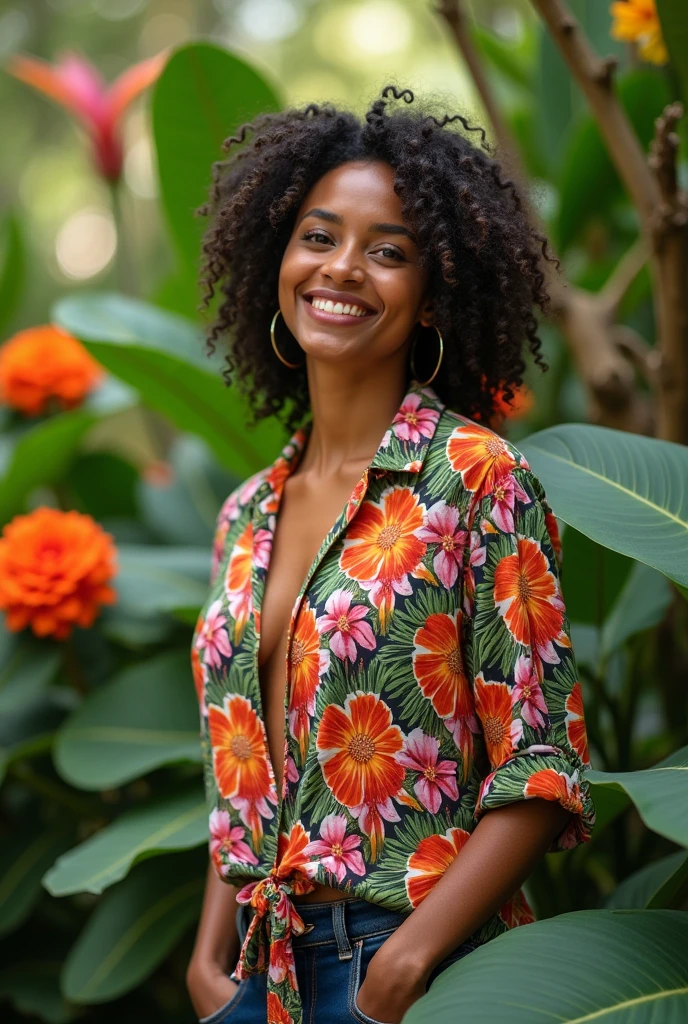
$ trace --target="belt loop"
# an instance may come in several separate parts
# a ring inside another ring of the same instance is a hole
[[[352,948],[347,934],[345,920],[345,900],[341,900],[333,904],[332,909],[333,931],[337,942],[339,960],[344,961],[351,960],[353,953]]]

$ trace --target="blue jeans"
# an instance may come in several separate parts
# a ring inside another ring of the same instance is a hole
[[[383,909],[361,899],[344,899],[335,902],[299,904],[299,911],[308,927],[304,934],[293,939],[297,978],[304,1012],[304,1024],[385,1024],[369,1017],[358,1009],[356,997],[371,959],[386,939],[405,920],[405,915]],[[266,1024],[266,974],[256,974],[242,981],[232,999],[213,1014],[202,1019],[201,1024]],[[449,965],[472,951],[478,944],[468,938],[432,971],[428,985]],[[237,917],[239,935],[243,942],[251,911],[247,906],[240,906]]]

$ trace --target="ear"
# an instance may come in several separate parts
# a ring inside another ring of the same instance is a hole
[[[421,308],[419,319],[419,321],[423,327],[428,327],[432,326],[434,317],[432,303],[429,299]]]

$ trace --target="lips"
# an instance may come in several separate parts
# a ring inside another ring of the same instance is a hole
[[[372,315],[378,312],[377,308],[369,302],[365,300],[358,294],[321,288],[315,288],[304,293],[303,298],[311,305],[313,298],[319,298],[326,301],[330,301],[334,304],[339,303],[343,306],[349,305],[350,306],[355,305],[362,309],[368,314]]]

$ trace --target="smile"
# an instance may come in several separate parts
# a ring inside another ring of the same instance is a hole
[[[315,295],[310,295],[302,297],[309,315],[318,321],[341,325],[351,325],[363,319],[376,315],[376,311],[364,305],[352,302],[338,301]]]

